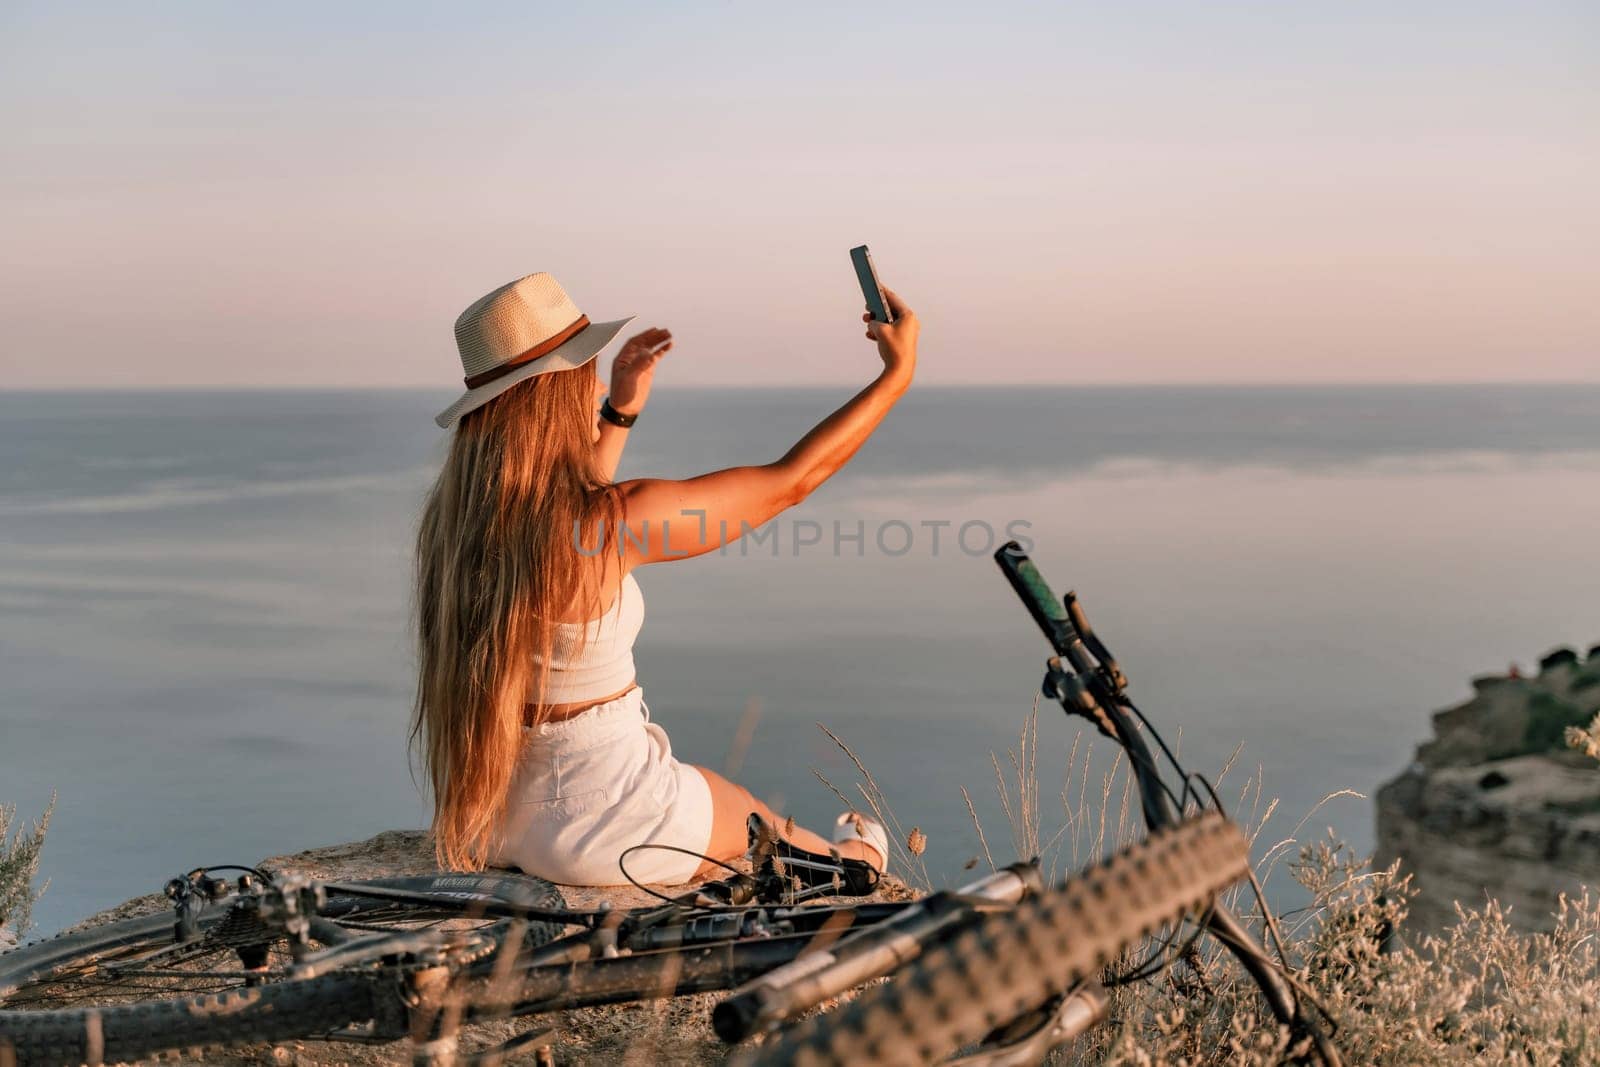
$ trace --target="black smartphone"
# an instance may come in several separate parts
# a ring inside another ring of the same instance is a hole
[[[878,280],[867,245],[863,245],[851,249],[850,254],[867,307],[874,321],[891,324],[895,321],[883,293],[881,284]]]

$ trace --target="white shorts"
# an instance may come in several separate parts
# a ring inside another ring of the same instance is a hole
[[[564,720],[524,729],[525,746],[515,776],[501,844],[491,861],[494,866],[510,866],[557,883],[575,885],[610,885],[626,883],[618,864],[623,850],[642,843],[675,846],[697,855],[655,848],[637,850],[625,860],[628,874],[642,883],[680,884],[689,880],[698,868],[712,834],[713,804],[709,786],[700,771],[673,758],[666,732],[650,720],[640,687]]]

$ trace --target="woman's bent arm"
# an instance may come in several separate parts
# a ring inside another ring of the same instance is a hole
[[[620,415],[636,417],[642,412],[649,395],[656,366],[673,345],[670,331],[656,326],[630,338],[624,345],[613,362],[609,392],[611,405]],[[599,423],[596,451],[599,470],[607,482],[612,481],[629,436],[629,428],[602,419]]]
[[[867,336],[877,341],[885,367],[876,379],[804,436],[779,461],[764,465],[732,468],[685,480],[641,479],[622,483],[627,531],[611,531],[607,547],[622,553],[628,567],[703,554],[743,535],[803,500],[857,452],[912,382],[919,326],[915,316],[893,293],[886,294],[897,317],[894,324],[869,323]]]
[[[630,429],[602,420],[596,445],[597,462],[601,473],[607,482],[613,479],[630,433]]]

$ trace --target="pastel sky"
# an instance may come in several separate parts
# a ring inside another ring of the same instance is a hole
[[[551,270],[593,319],[635,313],[679,338],[660,380],[695,385],[862,382],[874,371],[846,249],[861,242],[925,320],[921,380],[930,383],[1600,381],[1600,9],[1595,3],[770,4],[69,4],[6,0],[0,17],[0,387],[229,385],[450,386],[460,374],[450,327],[459,310],[492,287],[529,271]]]

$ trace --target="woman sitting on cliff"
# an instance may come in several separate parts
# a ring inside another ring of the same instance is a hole
[[[591,324],[552,277],[540,272],[503,286],[469,306],[454,325],[468,391],[435,421],[454,432],[449,454],[425,507],[418,536],[417,584],[420,672],[412,735],[422,750],[435,801],[433,825],[437,855],[446,868],[509,866],[565,884],[618,884],[620,854],[629,846],[661,843],[726,861],[746,852],[748,815],[755,811],[779,828],[786,822],[744,788],[705,768],[678,762],[660,725],[652,722],[635,674],[631,647],[644,615],[636,568],[705,554],[799,503],[851,458],[910,385],[915,364],[918,321],[891,293],[894,325],[867,322],[883,366],[872,382],[772,463],[735,467],[684,480],[612,480],[629,428],[645,406],[656,364],[673,345],[667,330],[651,329],[629,339],[614,361],[609,400],[594,359],[632,319]],[[710,872],[712,864],[668,849],[644,849],[628,857],[628,872],[643,881],[676,883]],[[881,825],[846,814],[831,835],[839,854],[883,868],[888,845]],[[799,848],[827,853],[829,841],[798,828],[789,837]]]

